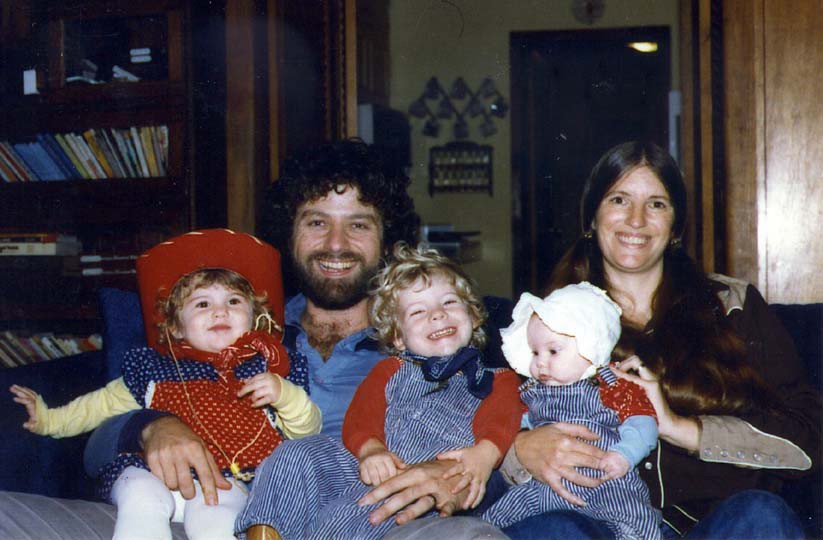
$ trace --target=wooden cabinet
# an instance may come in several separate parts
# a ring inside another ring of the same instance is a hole
[[[0,141],[29,142],[39,135],[129,128],[133,126],[166,126],[168,134],[167,167],[163,174],[121,178],[15,182],[0,182],[0,234],[11,231],[55,232],[79,236],[85,254],[134,256],[167,237],[195,228],[226,227],[255,233],[262,187],[277,176],[280,159],[302,145],[356,134],[356,82],[354,0],[295,2],[285,0],[213,2],[183,0],[31,0],[0,5]],[[4,275],[0,281],[0,328],[35,327],[53,330],[77,326],[99,331],[96,294],[101,286],[137,287],[133,274],[81,276],[83,264],[53,265],[41,272],[42,259],[28,265],[14,264],[14,276]],[[23,70],[36,71],[38,94],[23,94]],[[152,66],[131,63],[131,49],[149,49]],[[139,81],[111,80],[114,65],[139,76]],[[84,81],[83,58],[97,65],[96,83]]]
[[[38,143],[37,136],[94,133],[102,138],[112,136],[106,153],[100,161],[110,162],[103,178],[71,177],[49,181],[33,179],[0,183],[0,232],[55,232],[77,236],[82,241],[82,255],[136,255],[169,236],[195,227],[196,196],[199,191],[193,171],[194,134],[191,86],[189,6],[183,1],[80,1],[35,3],[28,13],[29,32],[4,23],[0,50],[3,85],[0,112],[0,140],[15,144]],[[26,325],[30,321],[73,323],[86,320],[93,326],[96,315],[96,291],[101,285],[135,288],[135,278],[120,265],[116,272],[101,267],[102,274],[83,276],[84,265],[69,265],[74,271],[61,271],[41,257],[32,257],[14,266],[30,270],[5,275],[0,296],[0,326]],[[146,138],[142,150],[157,157],[156,165],[145,174],[126,165],[129,158],[127,143],[118,149],[113,133],[149,127],[149,137],[163,129],[166,143]],[[37,83],[25,93],[23,84],[23,70],[34,70]],[[132,62],[134,54],[142,54],[147,61]]]

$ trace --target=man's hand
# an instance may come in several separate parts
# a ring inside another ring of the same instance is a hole
[[[533,477],[548,485],[559,495],[572,504],[585,507],[585,502],[566,488],[562,481],[564,479],[573,484],[593,488],[601,484],[605,480],[586,476],[577,471],[574,467],[585,467],[599,470],[599,462],[605,455],[604,451],[587,442],[599,439],[597,435],[584,426],[560,422],[540,427],[519,433],[515,439],[514,448],[519,461]]]
[[[385,501],[380,507],[371,512],[369,519],[371,524],[376,525],[396,514],[395,521],[399,526],[417,518],[435,507],[439,510],[441,516],[449,516],[456,510],[462,507],[467,493],[465,489],[456,494],[452,493],[452,489],[460,480],[460,476],[444,479],[443,477],[456,463],[452,461],[431,461],[412,465],[374,489],[357,502],[361,505],[374,504]]]
[[[217,489],[230,489],[231,485],[222,475],[204,441],[179,419],[173,416],[166,416],[153,421],[143,429],[142,436],[143,447],[147,463],[152,473],[161,479],[170,490],[179,490],[185,499],[192,499],[196,493],[190,468],[196,471],[207,505],[216,505],[218,501]]]

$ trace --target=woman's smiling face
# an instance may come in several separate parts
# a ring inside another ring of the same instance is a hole
[[[613,277],[623,273],[642,273],[662,270],[663,254],[671,239],[674,220],[674,211],[669,194],[654,172],[646,166],[640,166],[631,171],[613,185],[606,193],[597,210],[594,226],[598,243],[603,254],[606,274]]]

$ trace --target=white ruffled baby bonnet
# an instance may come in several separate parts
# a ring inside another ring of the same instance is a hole
[[[623,311],[603,290],[585,281],[559,288],[543,299],[528,293],[522,294],[513,311],[511,325],[500,331],[502,339],[502,350],[511,367],[519,374],[530,378],[529,367],[533,356],[527,340],[527,325],[532,314],[536,313],[545,325],[554,332],[575,337],[579,354],[593,364],[582,376],[581,380],[591,377],[599,367],[608,365],[612,351],[621,333],[620,317]]]

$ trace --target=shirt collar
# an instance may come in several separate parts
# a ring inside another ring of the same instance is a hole
[[[307,298],[302,293],[294,296],[286,302],[285,311],[285,320],[286,326],[284,334],[283,344],[289,349],[293,349],[296,343],[297,336],[304,332],[301,323],[301,318],[307,306]],[[371,337],[374,333],[373,328],[369,327],[354,334],[345,339],[353,338],[356,342],[353,344],[354,350],[368,350],[375,351],[379,350],[379,344],[377,340]]]

